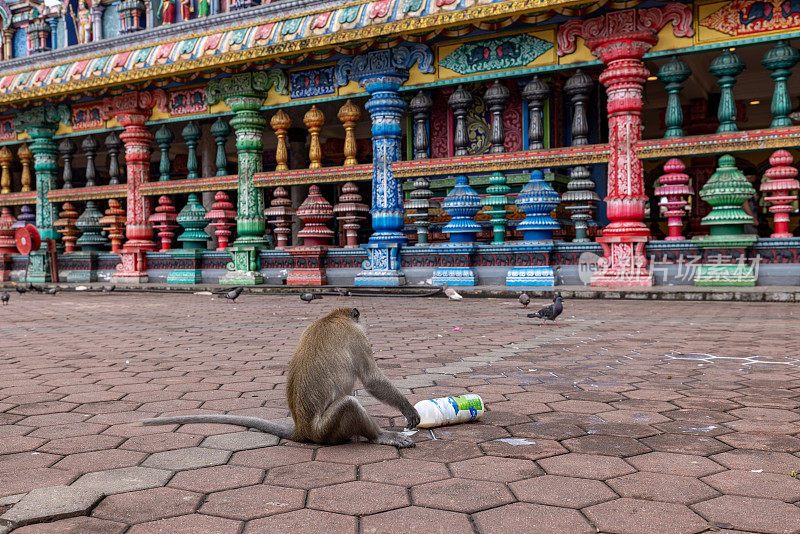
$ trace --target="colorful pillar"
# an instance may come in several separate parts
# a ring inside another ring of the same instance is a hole
[[[266,247],[265,233],[264,200],[262,192],[255,188],[254,175],[262,170],[262,134],[267,122],[259,111],[271,87],[281,94],[288,92],[288,84],[286,76],[282,71],[275,70],[266,72],[250,72],[234,75],[233,77],[210,81],[206,90],[209,105],[224,101],[236,115],[230,122],[235,132],[238,163],[237,239],[227,249],[234,260],[228,264],[228,273],[220,278],[220,284],[245,285],[263,284],[264,278],[260,271],[258,255],[260,250]]]
[[[30,149],[33,154],[36,185],[36,226],[43,240],[49,238],[58,240],[58,232],[52,227],[58,213],[48,199],[48,192],[55,188],[58,171],[58,147],[53,138],[60,123],[68,124],[70,119],[69,111],[65,105],[55,107],[41,106],[27,110],[17,115],[15,121],[17,130],[28,134],[32,140]],[[28,273],[28,280],[35,282],[50,282],[50,267],[47,253],[44,248],[30,254]]]
[[[101,109],[106,119],[114,118],[123,126],[124,132],[119,136],[125,147],[125,156],[127,172],[127,210],[126,233],[127,240],[120,255],[122,261],[112,279],[119,283],[143,283],[148,281],[146,266],[146,251],[157,251],[157,246],[153,240],[154,232],[149,220],[150,211],[150,199],[142,194],[140,190],[141,184],[149,181],[150,149],[154,136],[145,125],[151,114],[154,106],[165,110],[167,99],[162,89],[153,91],[134,91],[107,98],[102,103]]]
[[[610,152],[608,168],[607,215],[610,222],[597,241],[602,245],[604,254],[591,280],[592,286],[651,286],[653,278],[647,266],[644,248],[650,237],[650,232],[643,222],[647,198],[644,192],[642,165],[635,152],[635,147],[641,138],[641,115],[643,85],[650,73],[642,62],[642,56],[658,41],[657,32],[671,21],[674,34],[679,37],[693,36],[691,7],[683,4],[672,3],[662,6],[649,8],[621,10],[588,20],[572,20],[560,27],[558,35],[558,54],[563,56],[574,51],[576,37],[584,37],[587,48],[606,65],[599,81],[606,86]]]
[[[356,80],[372,95],[365,106],[372,120],[373,164],[372,193],[372,224],[374,231],[367,245],[363,245],[369,256],[363,265],[364,270],[356,276],[355,285],[368,286],[397,286],[405,284],[405,274],[400,270],[399,247],[408,241],[403,233],[404,219],[403,195],[400,181],[394,178],[391,168],[392,162],[401,160],[401,119],[407,105],[397,92],[408,78],[409,69],[416,63],[422,72],[433,73],[433,54],[426,45],[414,44],[383,50],[372,51],[364,55],[347,57],[339,62],[336,69],[336,85],[344,86],[352,79]]]

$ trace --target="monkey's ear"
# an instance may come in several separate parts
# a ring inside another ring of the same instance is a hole
[[[357,321],[359,319],[360,315],[360,313],[358,309],[356,308],[352,308],[350,312],[350,315],[352,319]]]

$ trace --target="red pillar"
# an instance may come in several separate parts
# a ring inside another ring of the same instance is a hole
[[[142,283],[148,280],[146,268],[146,252],[159,249],[153,240],[153,228],[148,219],[151,211],[150,199],[141,193],[139,185],[149,181],[150,147],[153,141],[153,135],[145,125],[155,104],[162,108],[166,105],[166,95],[162,90],[151,91],[131,92],[105,99],[102,106],[106,118],[115,118],[126,130],[119,136],[125,146],[125,156],[127,168],[127,203],[126,240],[121,255],[122,263],[117,266],[117,272],[113,277],[114,281],[122,283]]]
[[[647,197],[644,190],[642,165],[635,152],[636,145],[641,139],[641,117],[643,86],[649,74],[641,58],[658,41],[657,32],[671,21],[675,36],[691,36],[694,32],[691,25],[692,14],[690,6],[675,3],[653,8],[624,10],[610,13],[594,19],[570,21],[561,27],[558,35],[559,55],[566,55],[575,51],[575,41],[578,36],[584,37],[586,45],[606,66],[599,80],[606,86],[610,152],[607,177],[608,183],[606,201],[609,222],[598,241],[603,247],[604,255],[591,279],[591,286],[652,286],[652,275],[648,269],[644,249],[651,233],[643,221]]]

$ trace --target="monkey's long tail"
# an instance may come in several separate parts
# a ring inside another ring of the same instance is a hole
[[[276,436],[283,439],[294,439],[294,429],[293,425],[282,425],[268,420],[252,417],[222,414],[215,415],[209,414],[207,415],[199,414],[193,415],[152,418],[141,421],[142,424],[147,426],[171,424],[212,423],[236,425],[259,430]]]

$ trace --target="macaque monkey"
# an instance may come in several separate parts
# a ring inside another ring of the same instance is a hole
[[[372,349],[359,319],[359,311],[354,308],[340,308],[315,321],[304,330],[290,364],[286,391],[288,403],[295,426],[283,425],[259,418],[233,415],[192,415],[154,418],[141,421],[145,425],[204,423],[217,423],[239,425],[260,430],[284,439],[322,444],[338,444],[362,436],[372,443],[390,445],[400,448],[415,447],[414,440],[402,434],[381,429],[353,395],[356,377],[360,380],[367,391],[377,399],[399,410],[405,417],[409,428],[415,428],[421,420],[417,411],[379,369],[372,355]]]

